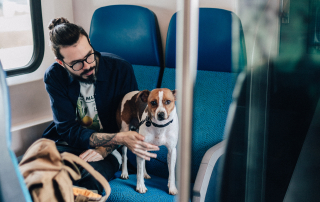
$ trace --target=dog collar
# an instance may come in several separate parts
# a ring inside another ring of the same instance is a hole
[[[139,123],[139,127],[145,122],[146,122],[146,126],[149,127],[151,126],[151,123],[154,127],[158,127],[160,128],[165,127],[172,123],[173,121],[173,119],[165,124],[162,125],[158,124],[155,123],[151,121],[151,120],[147,115],[146,119],[145,119]]]

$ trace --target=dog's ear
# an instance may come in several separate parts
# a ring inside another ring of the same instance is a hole
[[[141,99],[141,101],[146,103],[148,101],[148,97],[150,93],[150,91],[148,90],[142,90],[144,91],[140,91],[138,94],[136,102],[137,101],[139,100],[137,99]]]
[[[172,90],[172,93],[174,97],[174,98],[176,102],[176,90]]]

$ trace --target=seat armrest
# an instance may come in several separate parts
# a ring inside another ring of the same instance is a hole
[[[210,148],[205,154],[203,158],[200,166],[197,175],[193,189],[193,197],[192,201],[195,202],[203,202],[205,198],[213,169],[216,163],[220,156],[224,153],[225,149],[225,145],[226,141],[225,140]]]

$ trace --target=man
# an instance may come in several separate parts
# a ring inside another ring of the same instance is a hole
[[[44,76],[44,80],[47,92],[49,93],[54,122],[44,132],[43,137],[57,141],[57,147],[60,152],[67,151],[76,154],[81,154],[80,157],[88,162],[109,181],[119,168],[121,160],[116,158],[117,154],[116,148],[120,145],[126,145],[133,153],[149,161],[151,157],[155,159],[156,155],[147,151],[151,151],[160,150],[157,146],[143,142],[144,137],[134,131],[124,132],[118,132],[116,121],[116,110],[121,99],[125,94],[131,91],[137,90],[137,84],[132,67],[128,62],[112,54],[96,52],[92,47],[87,34],[81,27],[69,22],[64,18],[58,18],[52,20],[49,26],[49,33],[52,49],[56,57],[56,62],[49,67]],[[92,176],[82,169],[82,178],[77,185],[91,189],[96,190],[100,193],[103,191],[101,186]]]

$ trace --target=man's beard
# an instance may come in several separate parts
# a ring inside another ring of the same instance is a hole
[[[97,65],[90,68],[91,69],[86,70],[83,72],[82,72],[80,76],[76,75],[71,72],[66,68],[66,69],[71,77],[79,81],[80,82],[88,84],[92,84],[95,83],[96,79],[97,68],[96,68],[97,66]],[[93,73],[86,78],[88,79],[84,79],[82,76],[87,73],[91,71],[92,70],[94,69],[95,73],[94,75]]]

